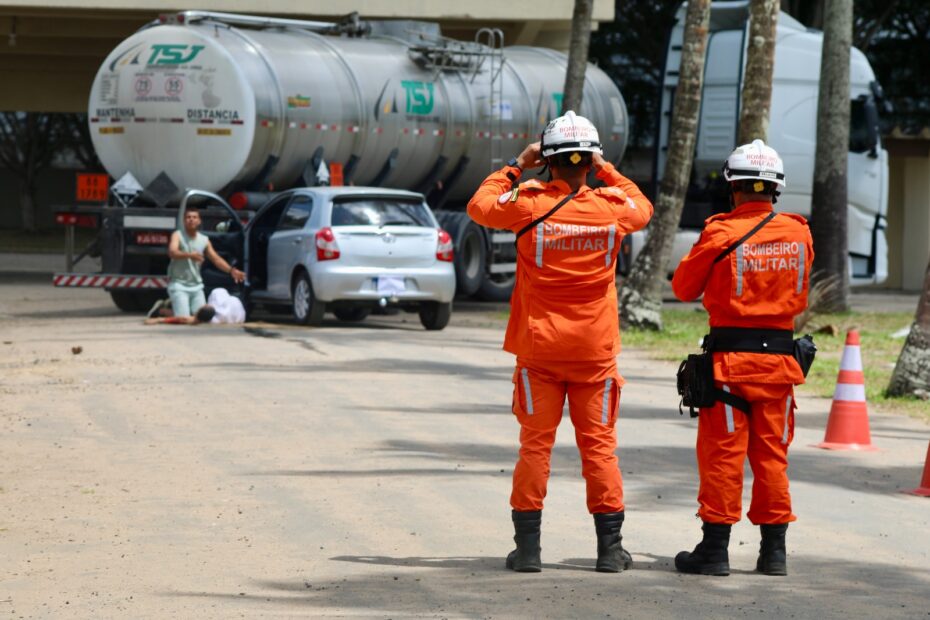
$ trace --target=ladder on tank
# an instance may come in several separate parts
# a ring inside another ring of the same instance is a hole
[[[481,125],[476,123],[477,135],[488,138],[490,171],[499,170],[503,164],[503,127],[505,104],[503,97],[503,70],[506,60],[504,56],[504,32],[498,28],[481,28],[476,34],[474,42],[464,42],[440,36],[434,36],[419,32],[410,32],[415,41],[409,48],[412,59],[425,69],[434,71],[438,75],[444,72],[456,71],[471,75],[469,81],[473,84],[486,68],[488,72],[488,97],[486,110],[479,110],[479,115],[482,111],[487,120],[485,131],[481,131]]]
[[[504,44],[504,32],[498,28],[480,28],[476,34],[475,39],[476,43],[484,46],[489,50],[486,56],[482,57],[472,76],[472,84],[487,60],[489,79],[489,89],[487,119],[487,130],[489,145],[489,163],[491,172],[498,170],[503,166],[503,120],[504,113],[503,86],[503,71],[505,59],[503,52]]]

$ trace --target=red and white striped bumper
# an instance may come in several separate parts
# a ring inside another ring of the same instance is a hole
[[[163,289],[168,287],[168,276],[105,274],[55,273],[53,277],[53,285],[57,287],[83,287],[117,289]]]

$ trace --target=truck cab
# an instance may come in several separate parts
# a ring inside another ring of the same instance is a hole
[[[702,100],[692,177],[669,269],[673,269],[697,239],[706,217],[728,210],[728,193],[720,171],[723,163],[736,145],[748,32],[748,0],[712,4]],[[784,162],[787,185],[774,209],[810,217],[816,145],[817,108],[823,33],[808,29],[783,11],[778,18],[768,144],[778,151]],[[850,94],[851,120],[848,165],[848,243],[851,284],[882,283],[887,277],[887,245],[885,235],[888,187],[888,154],[881,144],[878,129],[878,110],[882,92],[865,54],[852,47],[850,64]],[[661,101],[661,120],[658,130],[654,177],[658,185],[665,167],[672,107],[677,83],[684,29],[684,5],[669,40]]]

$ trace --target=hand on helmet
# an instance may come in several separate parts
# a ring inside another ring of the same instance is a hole
[[[607,164],[607,161],[603,158],[602,154],[597,152],[592,152],[592,161],[595,171],[599,171],[603,166]]]
[[[545,162],[541,157],[540,142],[534,142],[526,147],[523,151],[517,158],[518,165],[524,170],[535,168],[543,166]]]

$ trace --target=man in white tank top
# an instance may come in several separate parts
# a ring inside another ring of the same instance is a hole
[[[203,282],[200,271],[204,258],[208,259],[221,271],[229,274],[237,284],[245,280],[245,274],[229,265],[214,249],[209,239],[199,231],[202,221],[199,211],[193,207],[187,207],[184,216],[184,229],[173,232],[169,242],[168,253],[170,260],[168,271],[169,280],[168,291],[171,300],[174,317],[188,317],[195,313],[206,303]]]

